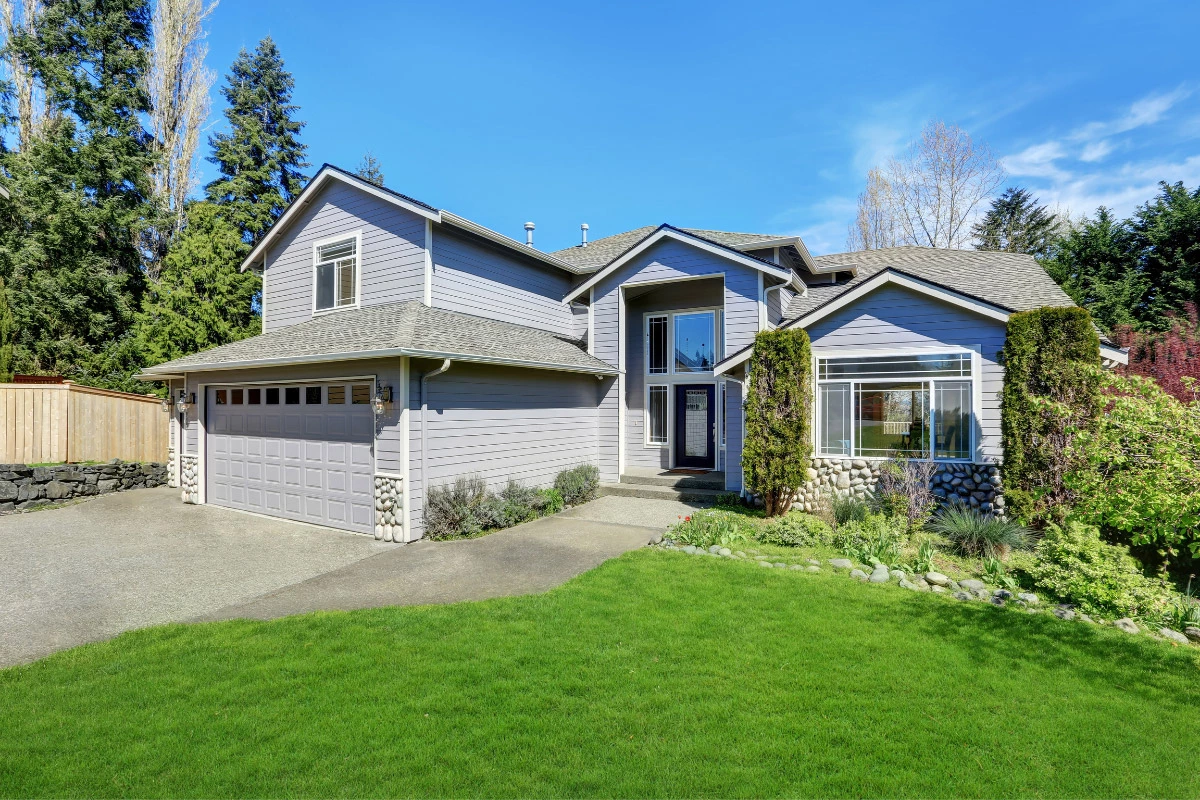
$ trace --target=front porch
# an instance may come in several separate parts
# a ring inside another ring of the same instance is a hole
[[[653,467],[628,466],[622,474],[618,483],[602,483],[599,492],[600,496],[616,496],[670,500],[692,503],[713,503],[719,495],[725,493],[725,474],[721,471],[690,471],[684,472]]]

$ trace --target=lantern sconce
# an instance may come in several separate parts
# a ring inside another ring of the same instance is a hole
[[[188,394],[186,391],[181,389],[179,392],[178,399],[176,405],[176,409],[179,413],[184,414],[186,413],[189,407],[195,403],[195,393]]]
[[[173,401],[169,395],[161,399],[161,408],[164,413],[170,413],[173,406]]]
[[[390,385],[380,385],[372,402],[374,412],[377,416],[385,413],[386,409],[393,401],[392,389]]]

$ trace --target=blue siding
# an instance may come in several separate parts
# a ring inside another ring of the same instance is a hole
[[[510,478],[532,486],[550,486],[559,471],[584,463],[597,463],[597,405],[602,385],[595,377],[539,370],[528,370],[455,363],[449,371],[428,381],[429,488],[453,481],[457,475],[481,474],[493,488],[502,487]],[[410,377],[410,498],[413,530],[419,535],[423,528],[422,468],[427,464],[422,456],[420,375],[440,365],[435,361],[413,360]]]
[[[571,285],[571,275],[551,268],[536,266],[493,247],[473,242],[463,237],[448,234],[435,225],[433,253],[434,265],[432,303],[436,307],[524,325],[576,337],[577,325],[571,306],[562,302]]]
[[[424,251],[425,219],[340,181],[333,181],[321,190],[281,237],[270,249],[264,274],[263,330],[267,331],[309,320],[312,314],[313,242],[339,235],[362,231],[361,280],[362,306],[422,299],[424,290]]]
[[[887,350],[905,346],[928,347],[944,344],[981,349],[982,418],[977,422],[983,459],[997,462],[1002,456],[999,407],[1004,373],[998,359],[1005,337],[1004,324],[916,292],[894,286],[884,286],[808,328],[814,354],[819,355],[822,350],[845,349]]]

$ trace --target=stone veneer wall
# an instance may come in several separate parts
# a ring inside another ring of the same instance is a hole
[[[403,508],[402,489],[402,479],[379,475],[374,478],[375,510],[375,524],[374,533],[376,539],[390,542],[403,540],[403,531],[401,513]]]
[[[959,501],[986,512],[1004,514],[1004,502],[998,465],[993,464],[939,463],[937,472],[931,481],[933,493],[944,501]],[[808,480],[799,491],[796,504],[806,511],[812,511],[820,501],[821,494],[850,493],[863,496],[875,489],[883,462],[858,459],[814,458],[808,472]]]
[[[176,475],[177,454],[174,448],[168,448],[167,471],[167,486],[170,488],[178,488],[178,481]]]
[[[195,504],[199,502],[198,489],[199,459],[197,455],[184,454],[180,458],[181,467],[180,471],[181,489],[181,498],[184,503]]]
[[[91,465],[62,465],[43,467],[33,467],[23,464],[0,464],[0,513],[30,509],[72,498],[91,496],[130,489],[160,486],[166,484],[168,471],[164,463],[128,463],[115,461],[107,464]]]

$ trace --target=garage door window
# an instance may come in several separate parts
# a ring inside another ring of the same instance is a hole
[[[223,389],[217,389],[214,394],[215,405],[227,405],[227,391]]]
[[[332,385],[327,387],[327,402],[330,404],[345,404],[345,387],[340,385]]]
[[[266,404],[271,405],[275,405],[279,404],[279,396],[280,392],[279,388],[266,388]]]
[[[231,405],[243,405],[243,389],[232,389],[230,392]]]
[[[370,404],[370,386],[365,384],[352,385],[352,404]]]
[[[322,396],[322,387],[316,386],[305,387],[305,403],[308,405],[317,405],[321,404]]]
[[[287,387],[285,390],[285,404],[292,405],[298,405],[300,402],[300,391],[299,387]]]
[[[261,398],[262,390],[258,388],[252,388],[247,390],[247,404],[253,405],[257,405],[261,404]]]

